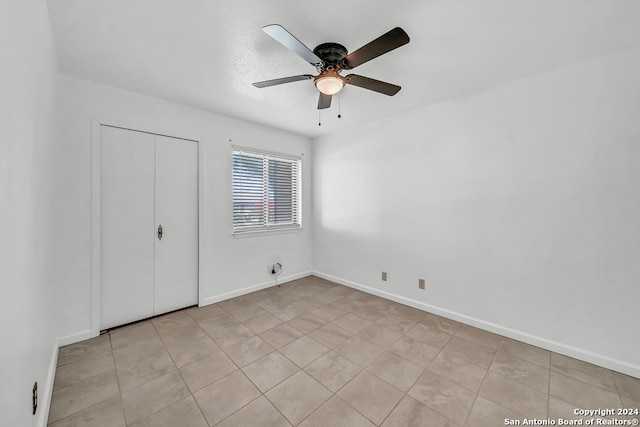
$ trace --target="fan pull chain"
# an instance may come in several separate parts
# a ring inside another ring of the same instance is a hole
[[[318,114],[319,118],[318,126],[321,126],[321,110],[318,110]]]
[[[342,95],[338,94],[338,116],[337,116],[340,120],[341,116],[341,96]]]

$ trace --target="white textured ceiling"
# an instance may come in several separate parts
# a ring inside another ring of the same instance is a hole
[[[640,44],[640,1],[634,0],[370,0],[313,2],[284,0],[260,1],[234,0],[48,0],[60,68],[64,73],[183,104],[276,127],[309,136],[320,135],[486,88],[512,80],[635,46]],[[253,88],[252,82],[300,74],[315,74],[314,68],[261,31],[262,25],[280,23],[311,49],[320,43],[330,41],[342,44],[351,52],[396,26],[402,27],[412,39],[409,44],[358,67],[352,72],[403,86],[394,98],[348,85],[340,94],[342,119],[337,118],[338,104],[336,96],[331,109],[322,111],[322,127],[318,126],[317,91],[310,80],[262,89]]]

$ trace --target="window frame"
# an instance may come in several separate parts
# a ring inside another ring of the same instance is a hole
[[[232,233],[235,237],[267,233],[296,231],[302,229],[302,156],[299,156],[276,152],[233,145],[231,152],[231,223]],[[263,180],[262,197],[263,202],[262,211],[262,223],[255,225],[246,225],[236,226],[235,218],[236,214],[235,207],[237,201],[235,193],[235,158],[236,154],[244,155],[261,159],[263,164],[262,176]],[[291,207],[292,217],[294,217],[291,223],[281,224],[271,222],[270,214],[269,193],[269,169],[268,165],[269,161],[276,161],[293,164],[295,176],[292,180],[292,202],[296,205]]]

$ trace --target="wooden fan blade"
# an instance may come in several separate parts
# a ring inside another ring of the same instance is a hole
[[[374,91],[391,96],[395,95],[399,90],[400,92],[401,87],[396,85],[354,74],[350,74],[345,77],[346,83],[356,86]]]
[[[280,43],[295,53],[313,66],[317,67],[323,65],[323,61],[306,46],[284,28],[281,25],[275,24],[264,26],[262,30]]]
[[[298,76],[293,76],[264,81],[252,83],[254,84],[252,85],[258,88],[263,88],[281,84],[304,80],[312,79],[315,77],[312,75],[296,75]]]
[[[410,41],[409,37],[405,31],[401,27],[397,27],[351,53],[343,60],[347,66],[346,69],[350,69],[354,68],[379,56],[406,44]]]

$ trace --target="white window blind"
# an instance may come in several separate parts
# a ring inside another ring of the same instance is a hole
[[[301,224],[301,211],[300,207],[301,193],[301,159],[275,154],[257,152],[234,148],[232,157],[233,161],[233,232],[254,231],[281,228],[299,228]]]

